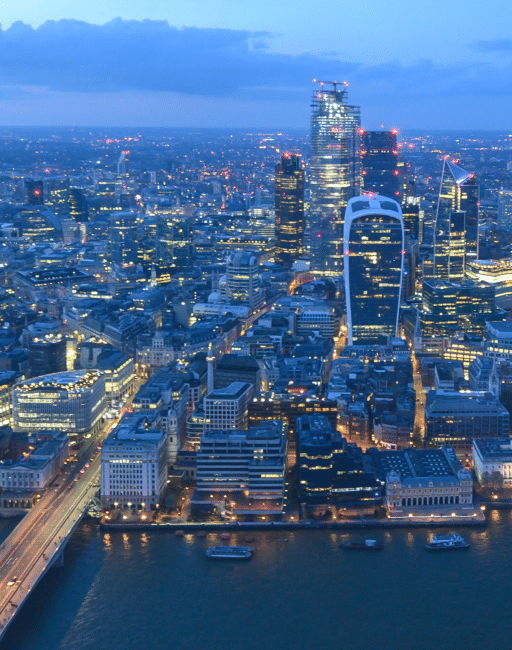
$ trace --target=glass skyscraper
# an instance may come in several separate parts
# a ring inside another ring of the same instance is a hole
[[[285,153],[282,157],[281,162],[276,165],[275,178],[275,224],[276,246],[276,261],[288,267],[303,254],[304,242],[304,197],[305,177],[300,155]]]
[[[512,233],[512,191],[501,188],[498,197],[498,229],[511,233]]]
[[[190,232],[190,218],[184,215],[160,215],[157,217],[156,230],[156,260],[159,266],[174,266],[179,270],[184,270],[190,268],[192,261],[191,239]]]
[[[434,276],[439,279],[454,281],[463,279],[465,271],[465,260],[478,259],[479,192],[479,186],[472,173],[468,172],[457,165],[455,161],[444,159],[443,170],[434,233]]]
[[[361,165],[359,140],[360,116],[360,107],[348,105],[346,83],[339,85],[335,82],[320,82],[320,89],[314,92],[312,98],[310,183],[311,193],[309,228],[313,269],[328,275],[341,275],[343,268],[343,226],[344,210],[349,200],[360,193],[360,169]],[[330,85],[328,90],[324,84]]]
[[[389,131],[365,131],[361,129],[362,187],[364,191],[378,194],[399,201],[400,193],[400,172],[398,168],[397,128]]]
[[[126,211],[120,211],[118,212],[111,212],[110,219],[110,246],[111,260],[118,264],[133,264],[137,263],[138,234],[138,214]]]
[[[398,321],[403,269],[404,245],[403,218],[399,204],[392,199],[380,196],[367,197],[363,195],[350,200],[345,213],[344,234],[344,277],[347,308],[348,340],[349,345],[385,343],[388,336],[396,336]]]

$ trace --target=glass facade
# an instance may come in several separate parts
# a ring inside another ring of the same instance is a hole
[[[361,131],[362,186],[364,191],[399,200],[400,194],[400,174],[398,166],[397,130],[393,129],[389,131]]]
[[[501,188],[498,197],[498,229],[511,233],[512,233],[512,191]]]
[[[473,174],[466,171],[450,160],[445,159],[444,163],[435,225],[434,270],[434,276],[439,279],[454,281],[464,278],[466,259],[474,259],[478,258],[479,186],[475,179]]]
[[[380,197],[376,197],[370,201],[362,198],[350,200],[345,217],[345,289],[347,304],[348,338],[349,345],[371,343],[381,344],[386,342],[386,336],[396,336],[401,291],[403,264],[403,223],[399,205],[394,201]]]
[[[300,155],[292,155],[285,153],[282,157],[281,163],[276,164],[275,181],[275,224],[276,246],[276,262],[288,267],[303,254],[304,244],[304,197],[305,175],[301,163]]]
[[[157,217],[156,234],[156,260],[159,265],[168,266],[175,266],[177,269],[182,270],[190,268],[192,260],[190,229],[190,222],[188,217],[182,216],[161,215]]]
[[[137,219],[137,214],[130,212],[111,212],[110,228],[111,244],[110,242],[111,252],[111,261],[120,264],[137,263],[137,248],[138,242]]]
[[[314,92],[312,98],[310,184],[311,193],[310,214],[310,237],[313,268],[328,275],[341,275],[343,268],[343,230],[344,210],[349,200],[360,193],[360,149],[359,145],[360,107],[348,105],[346,88],[343,84],[340,90],[336,83],[331,84],[332,88],[327,90],[321,81],[320,90]]]

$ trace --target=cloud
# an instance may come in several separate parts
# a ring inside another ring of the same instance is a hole
[[[486,53],[512,51],[512,39],[493,39],[491,40],[482,40],[474,41],[471,45],[472,48],[478,51]]]
[[[485,56],[466,65],[419,60],[408,66],[393,60],[385,63],[377,58],[373,64],[364,64],[341,57],[335,53],[288,55],[271,51],[273,33],[244,30],[192,28],[177,29],[164,21],[148,20],[123,20],[118,18],[100,26],[76,20],[48,21],[36,28],[18,21],[0,32],[0,93],[6,101],[5,87],[27,91],[25,107],[30,105],[30,88],[47,89],[49,112],[53,95],[72,95],[77,106],[95,93],[103,97],[168,94],[197,99],[201,103],[209,98],[230,101],[261,102],[261,112],[273,104],[286,112],[279,116],[282,125],[287,123],[290,106],[294,101],[298,111],[307,108],[313,78],[348,80],[350,100],[376,113],[385,112],[412,118],[427,106],[440,123],[447,119],[447,107],[467,116],[465,121],[484,122],[489,114],[487,109],[477,109],[483,98],[500,98],[500,116],[508,110],[512,93],[512,71],[508,63],[492,64]],[[512,50],[512,41],[504,39],[497,41],[479,41],[471,46],[482,52]],[[16,90],[17,98],[21,101],[21,90]]]
[[[214,96],[229,96],[248,86],[259,86],[271,83],[276,89],[281,85],[302,85],[326,65],[326,60],[312,55],[291,56],[269,53],[266,41],[271,34],[239,30],[187,28],[178,29],[163,21],[146,20],[142,21],[116,19],[103,25],[96,25],[74,20],[48,21],[36,29],[19,21],[0,33],[0,68],[3,80],[18,84],[48,85],[53,90],[78,91],[119,91],[130,90],[165,91]],[[351,64],[344,67],[350,72],[358,66]],[[337,67],[332,58],[329,67]]]

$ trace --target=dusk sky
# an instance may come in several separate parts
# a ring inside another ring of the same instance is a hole
[[[366,128],[387,127],[430,129],[509,129],[512,104],[512,40],[510,36],[512,5],[506,0],[485,3],[475,0],[408,2],[404,0],[345,2],[326,0],[320,3],[297,0],[233,0],[170,2],[162,0],[76,3],[63,0],[6,0],[0,6],[0,125],[87,125],[216,127],[225,126],[265,128],[308,127],[312,78],[349,82],[349,101],[362,107],[362,123]]]

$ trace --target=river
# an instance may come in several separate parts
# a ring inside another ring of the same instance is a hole
[[[512,513],[508,511],[490,512],[488,528],[457,529],[471,544],[470,551],[430,554],[423,549],[430,531],[419,529],[341,533],[332,531],[254,532],[255,556],[248,562],[214,562],[203,556],[208,545],[223,543],[213,534],[202,540],[193,535],[177,538],[166,532],[136,533],[103,533],[91,519],[82,523],[66,547],[64,568],[53,568],[39,584],[0,643],[0,650],[275,650],[495,650],[512,647],[512,620],[508,598],[512,583]],[[384,543],[386,549],[378,553],[343,552],[338,546],[340,541],[374,538]],[[13,528],[13,521],[0,521],[0,540]],[[244,544],[245,532],[233,534],[229,543]]]

